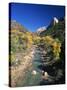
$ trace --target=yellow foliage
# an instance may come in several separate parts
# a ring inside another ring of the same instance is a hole
[[[56,57],[59,57],[59,55],[61,51],[61,43],[55,42],[52,44],[53,48],[53,52]]]
[[[40,37],[35,35],[33,38],[34,45],[35,44],[39,44],[41,39]]]
[[[43,42],[44,42],[49,45],[51,45],[54,41],[54,39],[50,36],[44,36],[46,37],[42,37]]]
[[[16,58],[14,53],[10,55],[9,56],[9,62],[11,62],[11,65],[14,61],[15,63]]]
[[[52,51],[55,57],[58,58],[59,58],[59,57],[61,50],[61,44],[58,39],[54,39],[50,36],[44,36],[46,37],[42,37],[43,43],[46,42],[44,43],[50,47],[52,46]]]
[[[30,48],[32,46],[33,42],[33,38],[31,33],[27,32],[26,34],[27,44],[27,48]]]

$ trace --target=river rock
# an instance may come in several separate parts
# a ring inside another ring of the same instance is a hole
[[[43,73],[42,79],[47,80],[48,80],[48,73],[47,72],[43,72],[44,74]]]
[[[38,74],[37,73],[36,70],[33,70],[32,73],[34,75]]]
[[[46,72],[44,72],[46,78],[48,75],[48,73]]]

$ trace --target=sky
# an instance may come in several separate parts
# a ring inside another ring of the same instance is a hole
[[[44,26],[46,27],[50,24],[51,20],[55,17],[58,18],[66,16],[65,15],[65,7],[64,6],[60,6],[48,5],[32,4],[17,3],[13,3],[9,4],[10,6],[9,11],[10,9],[10,14],[9,15],[11,16],[8,16],[12,19],[10,20],[15,20],[26,28],[30,31],[34,32],[39,28]]]

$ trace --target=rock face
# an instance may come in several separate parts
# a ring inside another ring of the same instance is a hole
[[[50,24],[52,26],[58,23],[59,23],[59,21],[55,16]]]
[[[59,19],[58,19],[55,17],[54,16],[48,27],[47,28],[47,29],[51,28],[58,23],[59,23]]]
[[[36,33],[39,35],[40,33],[46,30],[46,27],[44,26],[39,28],[38,28]]]
[[[54,25],[59,22],[59,21],[55,16],[54,19]]]
[[[50,32],[48,31],[47,30],[53,27],[61,21],[57,18],[55,17],[53,17],[52,20],[51,20],[49,25],[48,26],[48,27],[43,26],[43,27],[38,28],[36,34],[37,32],[37,34],[42,36],[45,32]],[[63,19],[62,18],[62,20],[63,20]]]

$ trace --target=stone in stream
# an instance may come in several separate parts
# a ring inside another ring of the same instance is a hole
[[[48,80],[48,73],[43,71],[42,70],[43,77],[42,75],[42,79],[47,80]]]
[[[32,73],[34,75],[38,74],[37,73],[36,70],[33,70]]]

